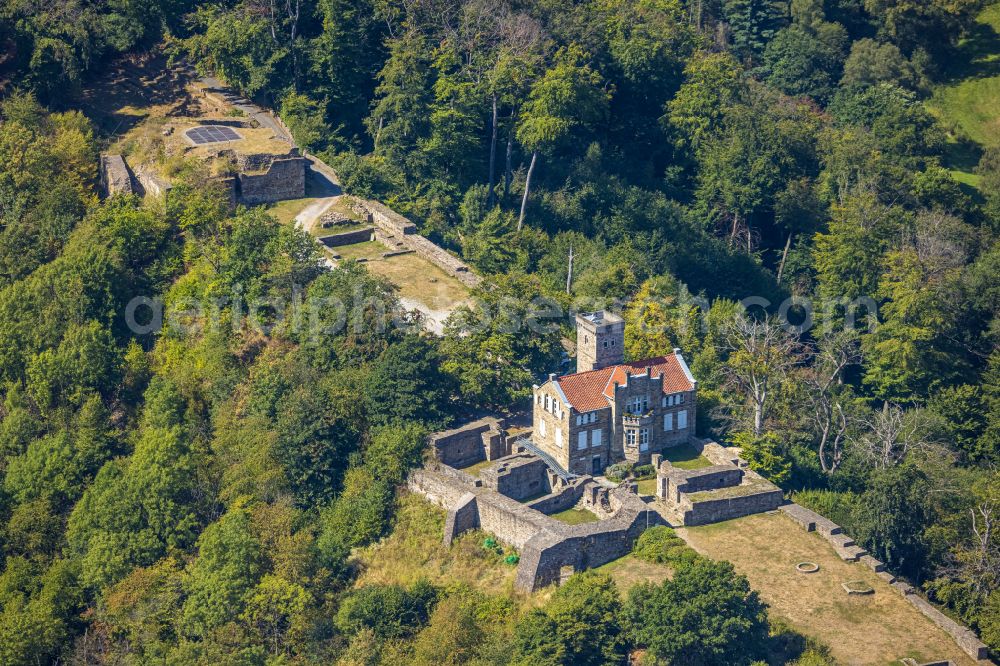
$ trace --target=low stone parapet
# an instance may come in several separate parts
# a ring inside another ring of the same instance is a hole
[[[847,561],[859,561],[872,570],[898,594],[949,635],[963,651],[976,661],[988,660],[988,648],[971,630],[948,617],[924,598],[909,584],[888,571],[884,563],[868,554],[849,537],[842,532],[842,528],[835,523],[810,510],[793,503],[788,503],[781,507],[782,512],[808,531],[816,531],[828,541],[840,557]]]

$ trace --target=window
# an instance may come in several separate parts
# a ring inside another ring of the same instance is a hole
[[[590,422],[593,423],[597,421],[597,412],[591,412],[590,415],[591,417]]]
[[[549,395],[545,395],[544,400],[544,408],[546,411],[550,410],[551,404],[551,399]]]
[[[630,429],[625,431],[626,445],[632,447],[636,447],[636,436],[637,434],[635,430]]]
[[[582,421],[582,417],[581,415],[577,415],[575,419],[576,425],[581,425]]]
[[[640,430],[640,451],[647,451],[649,447],[649,432],[648,428],[644,428]]]
[[[683,403],[684,401],[684,394],[678,394],[677,396],[677,400],[678,404]]]
[[[678,429],[687,429],[687,410],[682,410],[677,413],[677,417]]]
[[[608,341],[605,340],[602,345],[605,348],[609,347],[608,346]]]
[[[596,429],[591,432],[591,446],[594,447],[600,446],[602,442],[602,429]]]
[[[557,427],[555,430],[555,443],[558,448],[563,448],[563,434],[561,428]]]
[[[615,339],[612,339],[610,342],[610,344],[613,348],[616,344],[616,343]]]
[[[673,431],[673,413],[668,413],[664,415],[664,426],[663,424],[664,431]]]
[[[587,431],[580,431],[578,434],[578,450],[583,450],[587,448]]]
[[[544,438],[546,435],[546,423],[544,419],[543,419],[539,421],[539,428],[540,436]]]
[[[662,399],[661,405],[662,407],[666,407],[667,405],[667,398],[665,395]]]
[[[648,396],[645,395],[641,396],[634,396],[628,399],[626,406],[626,412],[634,414],[641,414],[648,411],[649,400]]]

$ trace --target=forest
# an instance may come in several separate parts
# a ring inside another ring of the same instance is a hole
[[[623,591],[599,572],[576,576],[535,607],[459,585],[357,585],[356,551],[393,532],[407,471],[421,463],[427,433],[480,415],[526,409],[532,382],[561,368],[572,316],[540,330],[519,328],[541,299],[564,312],[608,307],[624,313],[627,357],[640,359],[682,348],[699,383],[698,433],[741,447],[749,463],[800,503],[826,515],[1000,654],[1000,242],[1000,141],[981,145],[931,113],[927,102],[941,85],[968,75],[967,47],[984,29],[981,0],[228,0],[67,0],[50,4],[6,0],[0,11],[0,664],[307,664],[616,664],[637,650],[649,664],[831,663],[822,646],[788,637],[733,567],[647,540],[646,549],[678,561],[673,580]],[[389,284],[352,261],[326,271],[311,238],[254,207],[233,209],[195,170],[165,203],[97,196],[97,154],[106,141],[81,109],[81,94],[110,62],[159,49],[279,111],[300,145],[335,167],[346,191],[385,201],[488,279],[438,336],[419,333]],[[302,298],[359,302],[353,326],[298,327],[275,306],[253,327],[234,293],[285,305]],[[126,325],[124,312],[136,297],[154,299],[181,325],[141,334]],[[214,319],[186,304],[223,302]]]

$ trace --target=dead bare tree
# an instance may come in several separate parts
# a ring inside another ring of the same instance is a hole
[[[856,335],[853,331],[843,331],[823,338],[816,347],[813,356],[813,365],[803,374],[810,401],[810,417],[818,439],[818,455],[822,469],[827,475],[835,472],[842,461],[847,435],[854,421],[848,402],[851,394],[841,389],[843,372],[847,367],[861,363],[862,357]]]
[[[925,420],[919,410],[912,410],[908,413],[899,406],[886,401],[881,409],[874,412],[861,423],[862,434],[852,442],[877,469],[885,469],[902,462],[911,451],[929,444],[925,437],[926,428]]]
[[[751,423],[752,431],[757,437],[763,433],[765,422],[772,405],[774,392],[788,374],[803,359],[799,342],[773,318],[755,319],[744,314],[739,316],[727,327],[725,339],[730,352],[724,371],[729,387],[743,395],[752,412]]]

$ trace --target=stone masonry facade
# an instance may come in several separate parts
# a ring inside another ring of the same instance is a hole
[[[532,443],[555,460],[567,473],[599,475],[610,464],[626,461],[636,464],[649,464],[652,456],[670,447],[687,444],[693,435],[696,416],[696,383],[679,349],[667,356],[624,364],[622,358],[623,336],[620,316],[599,312],[577,315],[577,353],[586,371],[560,377],[551,374],[548,381],[534,388]]]

